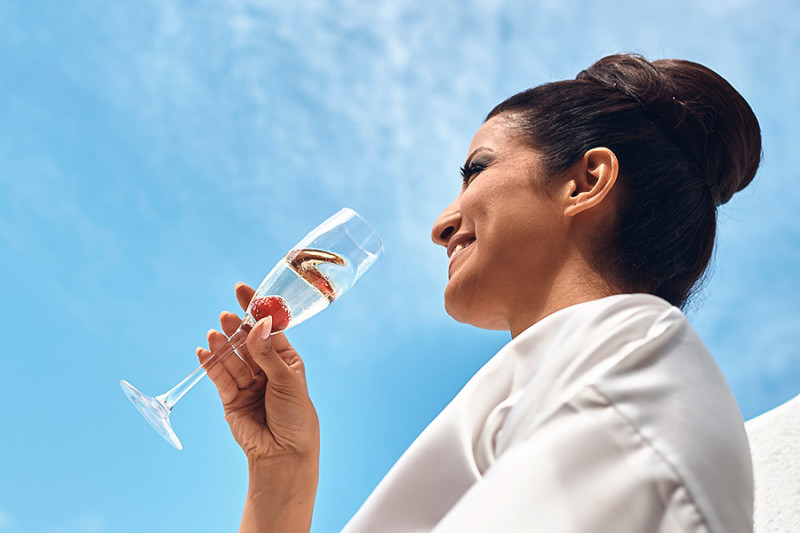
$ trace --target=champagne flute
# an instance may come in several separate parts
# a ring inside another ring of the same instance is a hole
[[[351,287],[374,263],[383,254],[383,247],[378,235],[359,214],[348,208],[344,208],[326,220],[307,235],[273,268],[260,284],[249,304],[241,324],[224,345],[213,353],[208,360],[170,390],[158,396],[151,397],[141,392],[125,380],[120,382],[123,391],[137,409],[157,432],[178,450],[182,450],[182,445],[171,425],[169,415],[175,405],[213,366],[232,354],[246,342],[247,335],[261,318],[271,315],[273,319],[273,333],[284,331],[304,321],[322,310]]]

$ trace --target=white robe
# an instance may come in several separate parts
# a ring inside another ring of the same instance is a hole
[[[752,465],[741,413],[718,365],[679,309],[654,296],[636,294],[614,296],[565,308],[537,322],[506,345],[477,373],[400,458],[344,529],[346,533],[480,532],[615,533],[705,532],[732,533],[752,531],[753,495]]]

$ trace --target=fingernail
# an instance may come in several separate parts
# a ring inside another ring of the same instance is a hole
[[[271,333],[272,323],[272,316],[268,316],[261,320],[261,325],[262,323],[260,334],[261,340],[266,340],[270,337]]]

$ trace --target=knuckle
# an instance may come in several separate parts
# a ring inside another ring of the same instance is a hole
[[[277,354],[272,343],[266,342],[260,346],[258,351],[261,356],[265,358],[271,358],[276,356]]]

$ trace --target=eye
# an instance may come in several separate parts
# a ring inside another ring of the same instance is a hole
[[[463,183],[464,187],[468,186],[474,176],[478,174],[487,168],[488,163],[480,161],[469,161],[464,166],[460,168],[461,174],[463,179]]]

